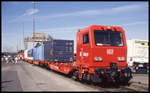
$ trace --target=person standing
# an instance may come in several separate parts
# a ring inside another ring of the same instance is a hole
[[[12,56],[11,61],[13,63],[15,63],[15,56]]]
[[[15,58],[15,63],[19,62],[18,61],[17,55]]]
[[[6,56],[5,59],[6,63],[10,62],[9,61],[8,56]]]

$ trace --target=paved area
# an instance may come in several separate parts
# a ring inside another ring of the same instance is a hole
[[[135,89],[141,91],[148,91],[149,89],[149,74],[133,74],[133,79],[131,79],[130,83],[131,81],[131,85],[129,86],[131,89]]]
[[[144,84],[148,85],[149,83],[149,74],[133,74],[133,79],[131,81],[134,83]]]
[[[2,82],[1,80],[2,86],[2,91],[99,91],[99,90],[92,88],[75,81],[71,80],[63,75],[61,75],[52,71],[45,69],[39,67],[28,63],[22,62],[20,63],[15,64],[11,63],[5,64],[4,62],[2,65]]]
[[[92,87],[86,84],[83,84],[80,82],[75,81],[59,73],[57,73],[53,71],[47,70],[47,69],[36,66],[35,65],[24,62],[18,62],[17,64],[11,63],[5,64],[7,63],[2,62],[2,74],[1,79],[2,77],[1,84],[2,85],[1,87],[2,91],[98,91],[102,92],[111,91],[121,91],[124,89],[118,88],[119,89],[113,88],[103,88],[92,86]],[[132,84],[129,86],[127,87],[138,91],[148,91],[149,89],[149,79],[148,74],[134,74],[133,77],[134,77],[131,81]]]

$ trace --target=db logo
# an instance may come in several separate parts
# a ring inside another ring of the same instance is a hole
[[[114,51],[113,49],[107,49],[107,54],[109,55],[113,55]]]

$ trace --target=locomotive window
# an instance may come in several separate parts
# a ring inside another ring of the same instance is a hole
[[[118,31],[101,31],[95,30],[94,33],[95,42],[96,46],[123,46],[123,39],[122,41],[123,37],[122,39],[122,33]]]
[[[88,34],[84,34],[83,37],[83,44],[85,44],[89,43],[89,39]]]

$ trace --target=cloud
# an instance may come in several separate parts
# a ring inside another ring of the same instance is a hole
[[[51,33],[54,34],[63,34],[64,32],[67,33],[65,32],[70,33],[72,33],[77,32],[79,29],[90,26],[88,25],[81,25],[83,26],[78,26],[66,27],[62,27],[52,28],[38,29],[37,32]],[[147,24],[147,21],[137,21],[133,22],[124,24],[119,25],[121,24],[117,25],[117,24],[114,26],[132,26],[136,25]],[[106,25],[108,24],[104,24],[102,25]],[[113,23],[112,26],[114,25]],[[110,23],[110,25],[111,25],[111,24]]]
[[[142,9],[145,5],[146,4],[137,4],[135,5],[126,5],[113,8],[106,9],[102,9],[90,10],[79,11],[66,13],[54,14],[52,14],[44,16],[39,16],[38,19],[45,20],[43,19],[55,18],[60,17],[75,16],[82,16],[97,15],[107,15],[111,14],[120,13],[129,12]]]
[[[12,46],[3,46],[2,51],[3,52],[16,52],[16,47]]]
[[[56,14],[52,14],[37,16],[36,17],[37,20],[43,20],[41,21],[53,18],[63,17],[78,16],[84,16],[99,15],[107,15],[121,13],[133,12],[133,11],[142,9],[147,6],[145,5],[147,4],[136,4],[134,5],[129,5],[119,6],[111,8],[103,9],[87,10],[79,11],[64,13]],[[40,11],[38,9],[32,10],[34,9],[28,9],[23,15],[23,16],[27,15],[31,15],[36,13]],[[20,20],[26,21],[31,21],[31,17],[29,20],[29,18],[26,18]],[[22,18],[22,15],[18,17],[12,22],[21,21],[19,20],[18,20],[21,16]]]
[[[83,26],[74,26],[70,27],[66,27],[54,28],[41,29],[39,29],[40,33],[41,31],[48,32],[53,31],[54,32],[58,32],[62,31],[62,30],[66,32],[72,30],[78,29],[82,27]]]
[[[137,4],[133,5],[127,5],[114,8],[112,8],[113,12],[123,12],[128,11],[139,10],[139,9],[144,7],[146,5],[144,4]]]
[[[73,40],[74,39],[75,41],[76,33],[78,30],[79,29],[84,27],[88,27],[86,26],[73,26],[71,27],[64,27],[52,28],[38,29],[37,32],[41,33],[45,33],[50,35],[55,39],[69,39]]]
[[[124,24],[121,25],[123,26],[131,26],[143,24],[146,24],[146,21],[136,21],[136,22]]]
[[[2,52],[15,52],[16,50],[16,44],[15,43],[17,42],[12,43],[14,44],[12,46],[10,42],[12,41],[6,39],[4,40],[3,38],[2,46],[1,50],[2,48]]]
[[[40,11],[37,9],[29,9],[27,10],[26,11],[23,15],[25,16],[26,15],[32,15]]]
[[[46,33],[52,35],[53,38],[61,38],[70,39],[74,39],[77,31],[82,28],[90,26],[88,25],[81,25],[83,26],[78,26],[66,27],[50,28],[42,29],[38,29],[37,32],[44,33]],[[132,26],[144,24],[147,24],[147,21],[135,21],[137,22],[133,22],[120,25],[116,25],[112,24],[113,27],[113,25],[116,26],[125,26],[123,27],[128,26]]]
[[[7,22],[9,23],[16,22],[27,21],[31,21],[32,20],[31,17],[28,17],[39,12],[39,10],[37,9],[29,9],[27,10],[26,10],[24,14],[21,15],[16,17],[16,18],[9,21]]]

